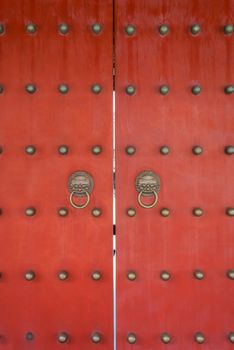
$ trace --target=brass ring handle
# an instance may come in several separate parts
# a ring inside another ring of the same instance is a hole
[[[141,207],[148,209],[150,209],[154,207],[154,205],[155,207],[158,201],[158,195],[156,191],[151,192],[153,193],[155,198],[153,203],[152,203],[148,205],[143,203],[141,199],[143,192],[142,190],[140,193],[139,191],[138,198],[138,203],[139,203]]]
[[[84,193],[87,198],[86,202],[82,205],[78,205],[73,202],[73,196],[75,193],[79,193],[75,191],[72,191],[70,195],[70,203],[74,208],[78,209],[82,209],[87,207],[90,201],[90,196],[88,192],[86,190]]]

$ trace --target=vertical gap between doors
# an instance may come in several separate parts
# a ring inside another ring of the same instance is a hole
[[[112,63],[112,67],[113,89],[113,111],[112,118],[113,122],[112,126],[113,134],[112,139],[113,137],[113,346],[114,350],[116,350],[116,185],[116,162],[115,164],[116,156],[116,136],[115,131],[116,123],[115,125],[116,117],[116,106],[115,83],[115,0],[113,0],[113,40]]]

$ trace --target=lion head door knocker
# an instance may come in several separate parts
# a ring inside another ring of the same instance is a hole
[[[94,185],[94,182],[92,177],[88,172],[84,171],[77,171],[70,175],[70,176],[68,180],[68,189],[70,193],[70,203],[74,208],[78,209],[82,209],[88,206],[88,205],[90,201],[90,194],[92,193]],[[86,197],[85,203],[83,204],[79,204],[75,203],[74,198],[75,197]]]
[[[135,186],[138,193],[138,202],[141,207],[148,209],[152,208],[157,205],[158,199],[158,195],[160,188],[160,179],[159,175],[158,175],[152,171],[148,170],[146,170],[142,172],[136,177]],[[151,204],[147,204],[143,202],[143,197],[153,197],[153,200]]]

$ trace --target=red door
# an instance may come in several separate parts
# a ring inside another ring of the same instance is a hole
[[[22,349],[55,350],[65,345],[70,349],[113,349],[112,294],[112,39],[112,1],[73,0],[69,1],[61,0],[13,1],[2,0],[0,6],[0,99],[1,111],[0,120],[1,170],[0,205],[1,209],[0,228],[0,348],[9,350]],[[76,206],[87,206],[82,209],[73,208],[72,203]]]
[[[234,87],[234,43],[233,24],[234,2],[214,0],[206,1],[178,0],[117,0],[115,9],[116,47],[116,132],[117,154],[116,158],[117,232],[117,349],[159,350],[165,348],[166,344],[172,349],[182,350],[193,349],[226,350],[234,348],[234,239],[233,224],[234,208],[233,165],[234,142],[233,95]]]

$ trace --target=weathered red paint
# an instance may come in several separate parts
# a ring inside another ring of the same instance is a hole
[[[226,277],[226,270],[234,267],[234,248],[233,219],[224,214],[226,207],[233,207],[234,192],[233,177],[234,166],[232,156],[225,155],[224,147],[233,143],[233,95],[224,95],[223,86],[234,83],[234,35],[223,35],[223,25],[233,22],[234,3],[228,0],[192,1],[150,0],[146,1],[132,0],[116,0],[116,39],[116,131],[117,153],[116,159],[117,197],[117,350],[136,349],[142,350],[163,349],[167,346],[160,341],[160,334],[167,331],[171,336],[170,349],[196,349],[200,346],[194,341],[194,333],[200,331],[207,337],[202,349],[227,350],[233,346],[227,338],[228,333],[234,329],[233,319],[234,309],[233,298],[234,288],[233,281]],[[161,189],[157,207],[148,211],[138,206],[135,185],[136,175],[146,169],[155,170],[161,177]],[[157,27],[163,23],[169,24],[170,32],[165,38],[159,35]],[[198,36],[191,36],[189,26],[198,22],[203,29]],[[136,26],[136,35],[130,36],[125,35],[124,28],[128,23]],[[164,97],[158,92],[159,86],[165,84],[170,85],[170,93]],[[190,88],[197,84],[202,85],[202,93],[198,96],[191,95]],[[205,278],[200,281],[192,277],[195,269],[204,270]],[[159,276],[162,269],[171,272],[171,279],[165,283]],[[127,85],[136,85],[136,93],[132,96],[127,96],[124,90]],[[202,217],[192,216],[192,207],[201,207],[205,211]],[[199,156],[192,155],[192,147],[196,145],[202,145],[204,152]],[[134,346],[127,343],[127,335],[131,331],[138,337]],[[136,270],[137,280],[132,282],[126,278],[127,270]],[[130,157],[124,152],[127,145],[135,145],[136,154]],[[172,152],[166,156],[160,155],[159,148],[167,144]],[[136,207],[136,217],[130,218],[125,214],[128,207]],[[162,217],[159,210],[164,207],[170,208],[170,217]]]

